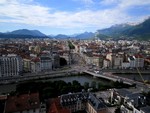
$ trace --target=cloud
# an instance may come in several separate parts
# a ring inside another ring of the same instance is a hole
[[[120,7],[125,8],[132,6],[137,6],[146,5],[150,5],[150,0],[103,0],[99,3],[102,5],[107,5],[116,4],[116,7]]]
[[[94,11],[92,10],[83,10],[74,12],[66,11],[60,11],[54,10],[51,8],[42,6],[36,3],[33,2],[35,1],[30,0],[23,2],[20,1],[22,0],[1,0],[0,3],[0,22],[11,23],[24,24],[36,26],[45,26],[53,28],[57,28],[76,29],[81,28],[79,29],[90,28],[101,28],[108,27],[111,25],[118,23],[122,23],[126,22],[135,21],[132,16],[130,16],[124,11],[125,7],[135,5],[133,2],[125,3],[122,2],[118,0],[117,4],[119,5],[113,9],[106,9]],[[88,3],[93,3],[92,0],[82,0],[83,2]],[[135,19],[139,21],[141,17],[139,17]],[[135,4],[140,4],[140,0],[137,0],[138,3]],[[111,0],[111,2],[116,2],[115,0]],[[142,4],[146,4],[146,1],[145,3]],[[123,1],[128,1],[126,0],[125,0]],[[30,3],[30,4],[28,3],[29,1]]]

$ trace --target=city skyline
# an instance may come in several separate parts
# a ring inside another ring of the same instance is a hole
[[[67,35],[84,32],[86,31],[90,32],[94,32],[98,29],[101,29],[109,27],[116,24],[127,23],[138,23],[149,17],[150,11],[150,1],[135,0],[129,1],[131,0],[64,0],[63,2],[59,0],[47,0],[43,1],[37,0],[12,0],[14,1],[6,0],[1,0],[0,3],[0,32],[4,32],[11,31],[19,29],[32,29],[30,30],[36,29],[48,35],[52,34],[56,35],[57,34],[67,34]]]

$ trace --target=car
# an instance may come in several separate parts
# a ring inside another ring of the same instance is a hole
[[[100,72],[98,71],[93,71],[97,74]]]

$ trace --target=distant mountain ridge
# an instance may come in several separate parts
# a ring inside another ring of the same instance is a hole
[[[33,30],[23,29],[19,29],[21,30],[17,30],[10,32],[9,33],[9,34],[20,35],[24,35],[37,36],[43,37],[46,36],[46,35],[37,30]]]
[[[77,39],[86,39],[93,38],[95,35],[95,33],[89,32],[85,32],[80,34],[79,34],[74,37]]]
[[[136,39],[142,39],[146,40],[150,39],[150,18],[147,19],[143,22],[137,25],[123,24],[111,26],[112,27],[100,30],[97,30],[97,34],[101,34],[114,38],[118,38],[123,36],[126,37],[134,37]]]
[[[101,34],[108,36],[113,36],[111,35],[116,36],[120,36],[118,35],[122,34],[123,31],[128,29],[132,27],[131,25],[127,24],[116,24],[118,25],[114,25],[109,28],[104,29],[96,31],[99,32]]]
[[[57,39],[71,39],[69,38],[74,39],[86,39],[93,38],[95,35],[95,33],[89,32],[85,32],[80,34],[69,35],[59,34],[55,36],[49,35],[49,37]]]
[[[70,37],[67,35],[61,34],[57,34],[59,35],[53,36],[53,38],[58,39],[68,39]]]

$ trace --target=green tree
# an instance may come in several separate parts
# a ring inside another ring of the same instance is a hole
[[[89,83],[87,82],[84,83],[84,88],[87,90],[89,87]]]
[[[98,89],[101,90],[103,86],[103,85],[100,81],[98,84]]]
[[[91,82],[91,87],[94,89],[96,89],[96,82],[94,81]]]

